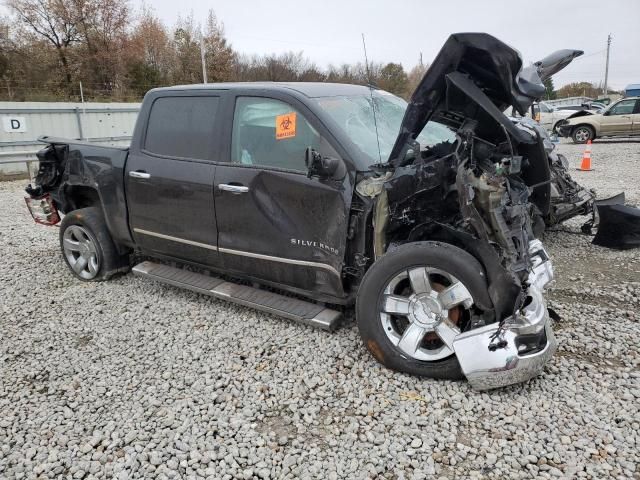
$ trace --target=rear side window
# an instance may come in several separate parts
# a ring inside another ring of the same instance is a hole
[[[144,149],[150,153],[172,157],[207,160],[211,159],[213,146],[213,127],[219,103],[219,97],[206,96],[194,97],[176,96],[178,97],[162,97],[155,100],[152,106],[147,127]]]

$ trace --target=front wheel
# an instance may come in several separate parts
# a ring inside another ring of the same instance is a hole
[[[460,248],[437,242],[419,242],[404,245],[378,259],[371,267],[365,276],[358,292],[356,308],[357,322],[361,336],[367,348],[379,362],[392,369],[416,375],[445,379],[459,379],[463,376],[453,348],[453,341],[460,332],[469,328],[473,317],[480,314],[477,306],[478,302],[485,305],[489,302],[484,270],[475,258]]]
[[[572,133],[572,138],[575,143],[583,144],[595,138],[595,134],[594,129],[586,125],[582,125],[575,128]]]

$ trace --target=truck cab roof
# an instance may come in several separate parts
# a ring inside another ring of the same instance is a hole
[[[152,89],[151,92],[179,91],[190,90],[219,90],[252,89],[264,91],[277,91],[285,93],[295,92],[311,98],[352,95],[356,95],[369,92],[369,87],[360,85],[337,83],[313,82],[223,82],[219,83],[197,84],[182,85]]]

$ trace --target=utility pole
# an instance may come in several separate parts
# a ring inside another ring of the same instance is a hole
[[[419,59],[419,64],[421,68],[423,65],[423,56],[422,52],[420,52]]]
[[[607,40],[606,61],[605,73],[604,86],[604,96],[606,97],[608,93],[608,78],[609,66],[610,50],[611,42],[612,38],[610,33]]]
[[[202,69],[203,79],[203,83],[206,84],[208,83],[207,79],[207,75],[205,57],[205,53],[204,38],[201,32],[200,37],[200,43],[201,57]]]

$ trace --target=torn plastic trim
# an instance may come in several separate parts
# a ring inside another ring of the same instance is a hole
[[[554,279],[554,274],[552,264],[549,256],[540,240],[536,239],[530,242],[529,247],[529,252],[532,263],[532,267],[528,279],[528,284],[536,288],[541,291]]]
[[[454,339],[453,346],[463,372],[471,386],[475,389],[480,391],[498,388],[527,381],[539,375],[543,370],[545,365],[552,357],[557,349],[557,342],[550,324],[548,314],[545,308],[543,322],[543,329],[539,336],[540,342],[544,342],[544,347],[532,353],[519,354],[519,345],[524,336],[513,330],[507,330],[504,335],[505,347],[491,352],[487,346],[497,330],[497,325],[493,324],[463,333]]]
[[[530,243],[529,248],[533,261],[533,267],[528,280],[529,286],[526,291],[527,301],[520,312],[500,323],[492,324],[465,332],[456,337],[453,343],[454,350],[464,373],[472,387],[478,390],[488,390],[526,381],[541,373],[545,365],[558,348],[550,322],[548,311],[542,289],[553,280],[553,270],[547,253],[538,239]],[[491,348],[496,337],[500,337],[500,348]]]

